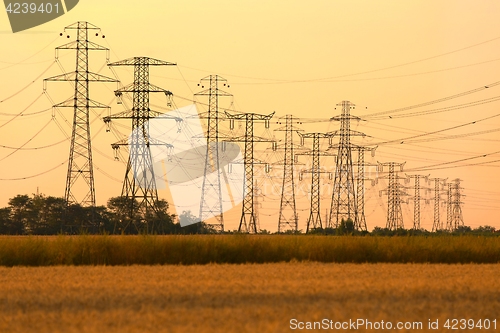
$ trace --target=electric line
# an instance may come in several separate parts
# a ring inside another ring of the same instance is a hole
[[[21,116],[25,117],[28,116],[41,114],[49,111],[53,109],[52,108],[48,108],[46,109],[29,113],[25,113],[23,112],[22,114],[8,113],[4,113],[0,112],[0,115],[5,116],[12,116],[16,117]]]
[[[26,63],[24,62],[32,58],[42,52],[48,47],[52,45],[59,37],[56,37],[55,39],[38,51],[32,55],[16,63],[11,63],[3,61],[0,61],[0,63],[5,63],[10,65],[2,68],[0,68],[0,71],[20,64],[35,64],[44,62],[53,61],[53,59],[51,59],[39,62],[31,63]]]
[[[372,73],[405,66],[429,60],[437,58],[455,53],[475,47],[498,40],[500,36],[488,40],[471,45],[447,52],[440,54],[404,63],[386,67],[372,70],[364,71],[360,72],[329,77],[312,79],[300,80],[287,80],[267,78],[258,78],[254,77],[242,76],[221,73],[221,75],[236,77],[255,80],[270,81],[275,81],[275,83],[286,83],[305,82],[322,81],[326,80],[346,77],[359,75]],[[185,66],[181,66],[181,67],[198,71],[207,72],[207,71],[195,68]]]
[[[404,141],[425,136],[431,135],[459,128],[485,121],[490,119],[495,118],[500,116],[500,114],[495,114],[495,115],[484,118],[466,123],[431,132],[427,132],[422,134],[417,135],[403,138],[394,140],[390,140],[377,143],[374,143],[374,145],[381,145],[393,143],[397,143],[401,144],[405,142]],[[437,138],[435,139],[427,139],[430,141],[440,140]],[[414,142],[424,142],[426,141],[422,141],[419,140]]]
[[[33,175],[24,177],[14,178],[0,178],[0,181],[11,181],[24,180],[34,178],[48,173],[64,165],[68,162],[68,160],[67,158],[64,162],[60,163],[54,167],[50,169],[40,173]]]
[[[33,80],[27,85],[18,91],[11,95],[7,97],[2,100],[0,100],[0,103],[2,103],[14,97],[25,90],[26,89],[34,83],[48,71],[55,63],[56,62],[53,62],[40,74]]]
[[[35,147],[14,147],[2,145],[0,145],[0,148],[16,150],[39,150],[47,148],[53,147],[62,143],[68,140],[68,138],[64,139],[55,143],[43,146]]]
[[[9,120],[1,125],[0,126],[1,129],[3,127],[10,123],[18,117],[20,116],[35,103],[38,101],[43,94],[41,94],[31,102],[28,106],[19,113]]]
[[[394,113],[408,110],[429,105],[442,102],[456,98],[461,97],[481,91],[495,86],[500,85],[500,81],[498,81],[493,83],[489,84],[470,90],[453,95],[435,100],[414,105],[396,109],[385,111],[370,114],[365,116],[364,118],[368,118],[385,114]]]
[[[14,154],[20,150],[27,144],[30,142],[37,136],[49,125],[52,120],[51,118],[46,124],[27,141],[22,145],[9,154],[4,157],[0,159],[0,162],[4,160]]]
[[[413,112],[399,115],[394,115],[389,119],[394,119],[410,117],[425,115],[445,112],[462,109],[466,108],[498,101],[500,100],[500,96],[496,96],[494,97],[480,100],[472,102],[455,105],[430,110]],[[387,119],[386,117],[382,117],[378,118],[376,117],[373,119]]]

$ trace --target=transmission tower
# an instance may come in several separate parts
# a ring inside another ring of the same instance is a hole
[[[204,114],[200,115],[200,118],[207,119],[207,132],[206,136],[207,142],[202,190],[199,215],[202,222],[214,217],[215,221],[207,224],[212,226],[215,231],[222,233],[224,230],[224,225],[221,184],[221,173],[225,171],[220,169],[220,158],[223,153],[219,141],[219,123],[220,119],[219,112],[219,97],[229,97],[233,95],[220,89],[219,85],[227,86],[227,80],[217,75],[211,75],[200,80],[201,87],[204,88],[204,82],[207,82],[208,88],[195,94],[199,96],[208,96],[208,111]],[[206,177],[214,172],[216,177]]]
[[[403,167],[405,163],[388,162],[384,163],[379,163],[379,171],[383,171],[384,166],[388,167],[389,171],[387,176],[379,178],[382,179],[388,179],[389,183],[387,189],[380,191],[380,196],[384,192],[386,192],[388,199],[388,204],[387,221],[386,228],[391,230],[395,230],[400,228],[404,228],[403,218],[402,214],[401,205],[401,197],[407,195],[399,181],[404,178],[398,176],[398,173],[394,171],[396,167],[399,167],[401,172],[403,171]]]
[[[353,171],[352,152],[352,146],[350,140],[351,136],[364,136],[364,134],[350,129],[350,120],[359,120],[359,117],[351,116],[350,111],[356,106],[348,101],[344,101],[336,105],[342,107],[342,115],[331,118],[331,120],[340,121],[340,130],[335,133],[339,138],[339,143],[331,148],[338,148],[335,174],[330,213],[329,227],[338,227],[339,223],[343,220],[351,219],[353,222],[358,220],[357,204]]]
[[[366,219],[364,210],[365,204],[365,186],[364,182],[367,180],[371,180],[373,186],[374,179],[369,178],[365,178],[365,166],[370,165],[365,163],[364,155],[366,151],[370,151],[373,158],[375,155],[375,151],[377,147],[353,146],[353,149],[357,151],[358,155],[357,168],[357,174],[356,181],[357,189],[356,196],[357,218],[354,222],[354,226],[356,230],[367,231]]]
[[[410,180],[410,179],[414,179],[414,195],[413,199],[414,203],[414,214],[413,229],[415,230],[419,230],[421,229],[421,225],[420,220],[421,222],[420,209],[420,201],[422,200],[420,191],[421,189],[420,180],[423,179],[427,183],[429,180],[429,175],[407,175],[407,179]]]
[[[254,201],[253,205],[255,220],[256,230],[261,230],[260,225],[260,223],[259,208],[263,206],[262,205],[259,201],[259,197],[262,196],[262,193],[260,189],[258,188],[257,183],[258,182],[255,182],[254,187],[254,194],[253,192]]]
[[[154,170],[150,147],[154,145],[173,146],[161,142],[149,136],[149,120],[162,115],[161,119],[180,119],[173,117],[168,117],[157,111],[151,110],[149,103],[150,93],[164,93],[168,98],[173,94],[169,91],[149,83],[149,66],[172,66],[177,64],[146,57],[136,57],[108,64],[108,66],[134,66],[134,82],[115,91],[115,95],[120,98],[123,93],[133,93],[133,108],[129,110],[103,118],[104,122],[109,124],[112,119],[132,119],[132,133],[128,141],[117,142],[111,146],[115,149],[124,146],[128,146],[130,150],[121,196],[127,198],[130,217],[143,208],[146,214],[150,211],[157,212],[158,192],[157,194],[156,178]]]
[[[448,183],[447,217],[447,230],[452,231],[456,230],[460,227],[464,226],[462,211],[461,206],[462,202],[461,199],[464,195],[460,192],[463,188],[460,185],[461,180],[457,178],[458,179],[454,179],[452,183]]]
[[[443,227],[440,220],[440,203],[442,188],[446,182],[447,179],[437,178],[433,178],[429,180],[434,182],[434,218],[432,230],[434,232],[438,231],[443,229]]]
[[[447,189],[446,196],[447,194],[446,206],[447,204],[447,219],[446,230],[451,232],[453,229],[452,206],[453,208],[453,193],[452,195],[453,184],[451,183],[446,183]]]
[[[254,144],[260,142],[274,142],[274,140],[261,137],[254,136],[254,123],[258,121],[264,121],[267,129],[269,128],[269,120],[273,117],[274,112],[268,115],[257,114],[253,113],[245,113],[231,114],[225,111],[226,118],[230,120],[230,128],[234,130],[234,121],[236,120],[245,122],[245,135],[241,136],[226,138],[223,140],[233,142],[244,142],[244,167],[245,171],[244,194],[242,209],[242,213],[238,230],[239,232],[254,233],[258,232],[255,213],[254,210],[254,165],[259,162],[254,157]]]
[[[298,154],[296,155],[308,155],[312,156],[312,164],[311,169],[300,171],[300,179],[304,173],[310,173],[312,178],[311,185],[311,204],[310,213],[307,222],[306,233],[308,233],[310,229],[321,229],[323,228],[320,211],[320,173],[329,173],[320,169],[320,156],[335,156],[327,152],[320,152],[320,139],[329,139],[329,145],[331,145],[332,138],[335,134],[331,133],[307,133],[303,134],[299,133],[302,145],[304,144],[305,139],[313,139],[313,146],[312,151]]]
[[[65,30],[76,30],[77,34],[76,40],[56,48],[56,60],[59,50],[76,50],[76,71],[63,74],[45,79],[44,81],[69,81],[74,83],[74,96],[64,102],[54,105],[54,107],[72,107],[74,112],[65,191],[65,201],[67,205],[78,204],[89,207],[95,207],[96,202],[93,169],[89,115],[92,108],[110,108],[89,98],[89,82],[116,82],[116,80],[93,72],[89,72],[89,51],[93,50],[108,51],[110,50],[93,42],[89,41],[89,30],[101,31],[99,28],[87,22],[77,22],[65,28]],[[92,210],[92,219],[94,212]]]
[[[298,232],[298,218],[296,210],[295,192],[294,173],[294,153],[293,132],[302,130],[292,125],[295,119],[291,114],[284,117],[285,121],[285,126],[277,129],[275,131],[285,131],[285,140],[284,145],[277,147],[279,149],[284,148],[284,154],[283,167],[284,165],[282,188],[278,226],[278,233],[289,231]],[[283,117],[281,117],[277,123],[281,125]]]

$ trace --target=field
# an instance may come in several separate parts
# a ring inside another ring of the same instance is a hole
[[[196,236],[80,236],[0,237],[0,333],[112,332],[289,332],[315,322],[334,331],[335,323],[364,320],[354,331],[359,332],[380,330],[381,325],[404,323],[413,327],[401,332],[428,331],[429,320],[440,325],[432,332],[449,332],[444,326],[447,319],[474,319],[466,325],[489,322],[490,330],[475,328],[467,331],[493,332],[493,319],[500,330],[500,279],[500,237],[447,236],[437,237],[367,237],[236,235],[200,235]]]
[[[145,265],[182,264],[186,265],[216,263],[223,264],[270,263],[297,261],[307,261],[332,263],[500,263],[500,237],[469,236],[399,237],[388,237],[368,236],[364,237],[342,236],[274,235],[179,235],[175,236],[24,236],[15,237],[9,236],[0,237],[0,266],[103,265],[126,265],[141,264]]]
[[[423,322],[423,331],[428,331],[428,321],[439,320],[439,329],[432,332],[449,332],[442,327],[447,319],[497,319],[497,330],[500,310],[500,264],[475,265],[415,264],[332,264],[305,262],[268,264],[223,265],[109,266],[0,267],[0,333],[113,332],[291,332],[290,320],[294,318],[302,322],[330,319],[336,322],[363,319],[376,323]],[[359,326],[356,332],[375,331]],[[478,329],[465,331],[495,332],[491,330]],[[416,332],[417,328],[399,331]]]

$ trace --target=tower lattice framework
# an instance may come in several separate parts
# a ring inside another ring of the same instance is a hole
[[[121,146],[129,146],[129,156],[121,196],[127,198],[130,216],[133,216],[135,212],[142,210],[146,213],[151,212],[157,212],[158,195],[156,183],[156,176],[154,170],[150,147],[154,145],[161,145],[172,146],[167,143],[160,142],[149,136],[149,120],[161,116],[166,119],[177,119],[173,117],[167,117],[158,112],[150,109],[150,93],[164,93],[168,98],[173,94],[169,91],[149,83],[149,66],[173,66],[177,64],[146,57],[136,57],[108,64],[110,66],[134,66],[134,82],[115,91],[116,96],[121,97],[123,93],[133,93],[133,109],[103,118],[108,123],[113,119],[131,119],[132,125],[132,132],[128,142],[124,141],[113,144],[112,148],[117,149]]]
[[[207,144],[204,169],[204,176],[203,180],[199,214],[200,220],[212,226],[214,230],[220,233],[224,231],[224,224],[222,194],[221,183],[221,173],[225,173],[224,169],[220,169],[220,159],[223,153],[220,142],[219,123],[221,119],[219,111],[219,97],[229,97],[233,95],[220,89],[219,85],[227,86],[227,80],[217,75],[211,75],[202,79],[200,84],[208,83],[208,88],[195,94],[199,96],[208,96],[208,111],[204,114],[200,115],[200,118],[207,119],[207,135],[206,133]],[[206,176],[213,173],[216,174],[214,178]],[[212,217],[214,217],[213,222],[206,222]]]
[[[402,172],[405,163],[387,162],[385,163],[379,163],[379,171],[383,171],[383,167],[388,167],[388,175],[384,177],[380,177],[388,180],[388,188],[379,192],[381,196],[383,192],[386,192],[388,199],[387,221],[386,228],[391,230],[395,230],[400,228],[404,228],[403,217],[401,207],[402,197],[407,195],[403,187],[399,181],[404,178],[400,177],[395,170],[398,166],[401,172]]]
[[[365,168],[368,164],[365,163],[365,151],[370,151],[373,158],[375,155],[375,151],[377,147],[355,146],[354,147],[358,154],[357,166],[356,189],[357,189],[356,196],[356,205],[358,213],[354,222],[354,226],[356,230],[367,231],[367,227],[365,213],[365,181],[371,180],[373,185],[375,180],[370,178],[365,178]]]
[[[335,133],[339,138],[339,143],[330,148],[338,148],[333,191],[330,212],[330,217],[328,222],[330,227],[338,227],[342,220],[350,219],[354,222],[358,220],[358,216],[355,187],[353,170],[351,136],[364,136],[364,134],[350,129],[350,120],[359,120],[359,117],[351,116],[350,111],[356,106],[348,101],[343,101],[336,106],[341,106],[342,112],[340,116],[333,117],[332,120],[340,121],[340,130]]]
[[[447,186],[446,193],[447,198],[446,202],[447,214],[446,231],[453,231],[453,219],[452,215],[453,201],[453,191],[452,193],[453,188],[453,184],[451,183],[446,183],[446,188]]]
[[[241,121],[245,122],[245,136],[225,138],[224,141],[239,142],[244,142],[244,161],[245,179],[243,187],[244,195],[242,206],[242,213],[238,230],[239,232],[252,233],[257,233],[258,231],[256,220],[254,201],[254,165],[258,163],[262,164],[254,158],[254,144],[260,142],[274,142],[274,140],[266,138],[260,137],[254,135],[254,123],[260,121],[265,121],[265,128],[269,128],[269,122],[275,112],[267,115],[252,113],[245,113],[231,114],[225,111],[226,118],[230,120],[230,128],[233,129],[235,120]]]
[[[421,214],[420,204],[421,200],[423,200],[421,196],[421,182],[422,178],[425,182],[429,182],[429,175],[408,175],[408,180],[413,179],[414,179],[414,195],[412,199],[413,199],[414,203],[414,210],[413,229],[416,230],[420,230],[421,228]]]
[[[114,79],[89,71],[89,51],[97,50],[102,51],[110,50],[93,42],[89,41],[89,30],[100,31],[98,27],[88,22],[80,21],[64,28],[66,30],[76,30],[77,35],[76,40],[56,48],[56,59],[59,50],[76,50],[76,71],[67,73],[45,79],[44,81],[69,81],[74,83],[74,97],[53,106],[73,108],[74,112],[65,191],[65,201],[67,205],[78,204],[88,207],[95,207],[96,203],[91,143],[90,119],[90,110],[94,108],[109,108],[108,106],[90,99],[89,92],[90,82],[117,82]]]
[[[464,189],[461,186],[461,180],[457,178],[452,181],[453,182],[446,184],[448,185],[447,216],[447,230],[452,231],[456,230],[464,226],[464,224],[461,206],[463,203],[461,200],[464,195],[460,191]]]
[[[295,119],[292,115],[285,115],[285,126],[277,129],[275,131],[285,131],[285,141],[283,146],[278,148],[284,150],[283,168],[284,166],[283,175],[282,190],[280,204],[280,208],[278,224],[278,233],[282,233],[286,231],[298,232],[298,217],[296,209],[295,190],[294,167],[295,167],[294,158],[294,153],[293,132],[302,130],[292,125]],[[282,124],[282,118],[280,118],[277,124]]]
[[[440,207],[442,188],[446,182],[447,179],[439,178],[433,178],[429,180],[434,182],[434,199],[433,197],[434,202],[433,223],[432,231],[435,232],[439,230],[443,230],[444,229],[440,219]]]
[[[306,234],[312,229],[322,229],[323,225],[321,220],[320,203],[320,177],[321,173],[329,173],[326,171],[322,171],[320,167],[320,156],[335,156],[330,153],[320,151],[320,139],[329,139],[329,145],[331,145],[331,141],[334,134],[332,133],[305,133],[303,134],[299,133],[301,139],[301,143],[304,144],[305,139],[312,139],[313,143],[312,150],[309,152],[304,152],[296,155],[308,155],[312,156],[312,165],[310,169],[301,171],[300,175],[307,173],[311,173],[311,200],[310,213],[307,221]]]

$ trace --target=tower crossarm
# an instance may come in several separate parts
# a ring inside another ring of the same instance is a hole
[[[169,62],[152,58],[146,57],[133,57],[127,59],[107,64],[109,65],[107,66],[134,66],[138,65],[157,66],[175,66],[178,64],[171,62]]]
[[[79,73],[75,72],[70,72],[44,79],[44,81],[75,81]],[[85,81],[92,82],[118,82],[118,80],[99,74],[98,73],[88,72],[88,79]]]
[[[103,46],[102,46],[90,41],[88,41],[88,45],[87,49],[90,50],[96,50],[105,51],[109,51],[109,49]],[[75,41],[68,43],[60,46],[55,49],[57,50],[62,50],[75,49],[77,45],[77,42]]]
[[[116,96],[120,96],[124,93],[126,92],[139,93],[163,93],[167,96],[171,96],[174,94],[170,91],[157,86],[150,83],[144,85],[138,86],[134,83],[125,86],[121,88],[116,90],[115,93]]]
[[[183,120],[182,118],[174,116],[166,115],[164,113],[152,110],[149,110],[148,114],[140,116],[135,114],[134,110],[128,110],[108,116],[103,117],[103,121],[105,122],[109,122],[113,119],[134,119],[138,118],[151,119],[155,118],[155,120],[160,119],[170,120],[174,120],[178,122],[182,122]]]
[[[89,99],[87,100],[88,104],[88,108],[101,108],[109,109],[111,108],[107,105],[106,105],[94,100]],[[74,107],[75,103],[75,102],[74,98],[69,98],[67,100],[54,105],[54,107]]]
[[[254,121],[268,121],[274,116],[275,112],[271,112],[273,113],[267,115],[252,113],[244,113],[232,114],[226,111],[224,113],[228,119],[239,120],[244,120],[248,117],[250,116]]]

